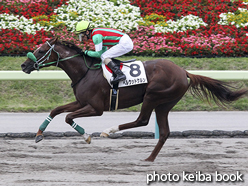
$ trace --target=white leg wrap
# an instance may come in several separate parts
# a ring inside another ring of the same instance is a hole
[[[86,133],[85,132],[82,136],[85,141],[89,144],[91,143],[91,138],[89,134]]]
[[[119,130],[119,126],[114,126],[105,130],[103,131],[108,134],[118,132]]]

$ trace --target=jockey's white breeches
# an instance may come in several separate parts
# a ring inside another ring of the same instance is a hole
[[[133,49],[133,43],[130,37],[126,34],[122,36],[118,44],[116,45],[115,45],[109,49],[101,55],[101,59],[104,63],[106,58],[115,58],[123,55],[129,52]],[[108,59],[107,61],[109,62]]]

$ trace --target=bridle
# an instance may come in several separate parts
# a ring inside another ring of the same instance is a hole
[[[47,54],[44,54],[38,61],[37,59],[34,55],[33,53],[29,52],[28,51],[27,57],[36,63],[34,63],[34,68],[39,71],[39,68],[42,67],[48,66],[56,63],[56,65],[57,67],[60,61],[64,61],[78,56],[81,54],[77,54],[66,58],[60,59],[60,56],[58,52],[54,49],[55,45],[56,44],[51,45],[47,40],[46,42],[50,48],[46,53]],[[48,60],[49,60],[49,59],[51,55],[52,51],[54,51],[57,55],[58,56],[57,61],[53,61],[48,63],[43,63]]]
[[[77,55],[70,56],[66,58],[60,59],[60,56],[58,52],[54,49],[55,45],[56,44],[51,45],[47,40],[46,42],[50,48],[46,53],[45,55],[44,55],[38,60],[32,52],[28,52],[27,55],[28,58],[35,62],[34,64],[34,68],[38,71],[39,71],[39,68],[42,67],[48,66],[56,63],[56,66],[58,66],[59,62],[67,60],[81,55],[79,54],[75,54]],[[95,64],[96,67],[94,68],[91,67],[93,62],[92,60],[90,65],[88,65],[86,60],[85,55],[83,55],[85,64],[87,68],[87,70],[86,72],[76,83],[72,84],[71,85],[72,88],[77,84],[85,77],[89,70],[96,70],[100,68],[101,68],[101,64]],[[49,62],[47,63],[43,63],[49,59],[53,50],[57,55],[58,57],[56,61]],[[38,49],[36,51],[40,49],[38,47]]]

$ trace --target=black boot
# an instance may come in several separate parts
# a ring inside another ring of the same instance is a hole
[[[115,72],[116,76],[112,82],[111,80],[111,84],[117,83],[118,82],[122,80],[125,80],[126,78],[126,77],[120,69],[119,66],[118,66],[112,61],[110,61],[107,65],[113,72],[114,74]]]

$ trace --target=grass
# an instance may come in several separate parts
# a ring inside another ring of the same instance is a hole
[[[58,106],[66,104],[75,100],[72,90],[70,86],[71,81],[0,81],[0,111],[15,112],[47,112]],[[169,57],[168,59],[187,70],[248,70],[247,58],[187,58]],[[227,108],[221,108],[212,103],[211,102],[211,107],[207,102],[194,98],[188,91],[182,99],[173,109],[175,111],[207,111],[230,110],[248,110],[248,95],[232,104]],[[26,59],[26,57],[0,57],[0,70],[21,70],[20,66]],[[118,58],[122,60],[128,60],[134,58],[142,61],[146,61],[156,59],[153,57],[129,56]],[[242,86],[248,88],[248,84],[247,80],[242,82],[232,82],[231,84],[238,87]],[[139,111],[141,108],[141,104],[127,109],[123,109],[122,111]],[[56,67],[49,67],[44,70],[60,70]]]

